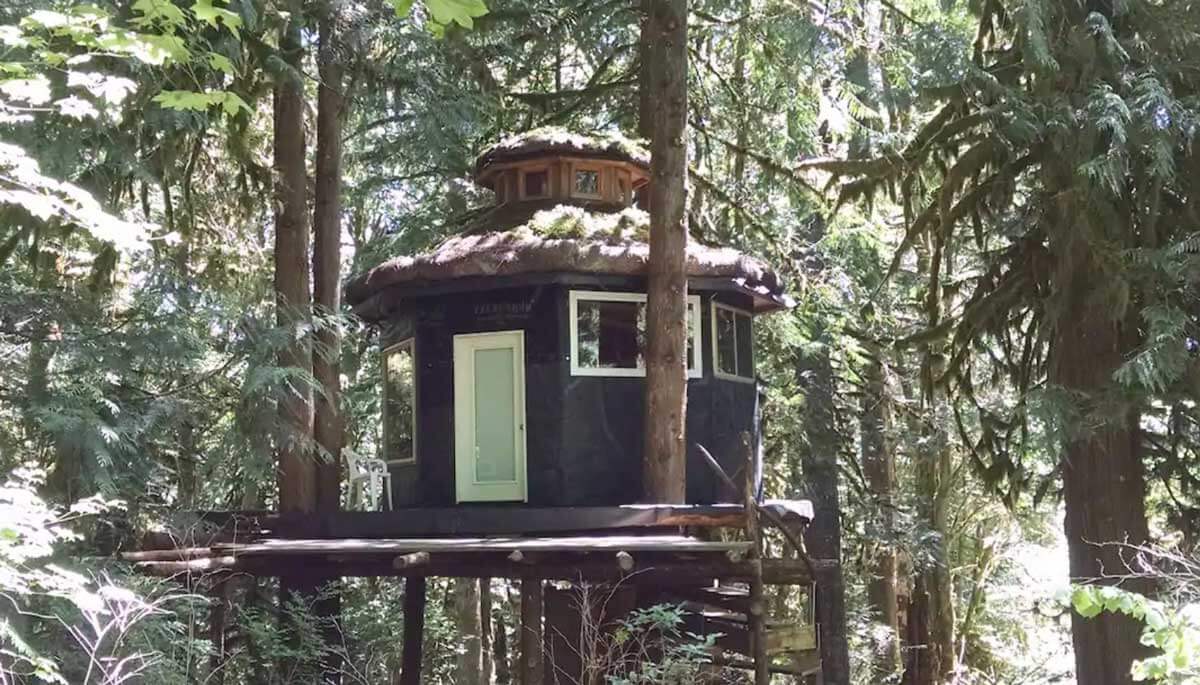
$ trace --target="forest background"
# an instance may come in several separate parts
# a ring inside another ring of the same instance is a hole
[[[1200,224],[1200,5],[1191,0],[710,0],[689,3],[688,222],[693,239],[737,246],[780,267],[800,305],[759,327],[757,369],[764,386],[768,491],[772,496],[813,499],[818,515],[808,540],[813,555],[842,561],[819,608],[825,658],[837,664],[834,683],[1127,683],[1133,676],[1185,683],[1200,673],[1197,561],[1197,276]],[[325,474],[342,448],[371,456],[379,448],[379,381],[374,336],[339,307],[340,282],[391,256],[422,251],[459,230],[488,199],[467,181],[475,154],[507,133],[547,127],[634,134],[638,131],[642,8],[631,0],[385,1],[144,0],[86,3],[18,0],[0,6],[0,466],[9,477],[0,495],[0,682],[300,682],[273,664],[304,668],[323,652],[339,652],[346,682],[387,683],[398,670],[400,586],[386,581],[345,581],[339,641],[281,635],[271,587],[248,587],[232,660],[211,671],[211,641],[197,629],[208,601],[141,577],[104,557],[142,532],[177,525],[184,510],[287,507],[274,479],[278,464],[313,453]],[[425,670],[435,682],[509,681],[513,635],[512,587],[451,580],[431,589]],[[299,441],[291,408],[315,402],[315,426]],[[1070,578],[1109,581],[1072,589]]]

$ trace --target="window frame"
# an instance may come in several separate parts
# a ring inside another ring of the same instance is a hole
[[[757,380],[754,370],[754,358],[753,341],[754,319],[752,312],[720,302],[714,298],[711,303],[711,342],[714,376],[721,379],[754,384]],[[734,313],[735,318],[734,337],[734,351],[735,373],[729,373],[720,368],[717,317],[718,309],[723,309]],[[736,316],[744,316],[749,320],[751,347],[750,354],[751,376],[743,376],[736,373],[739,358],[737,343]]]
[[[417,360],[416,337],[408,337],[381,350],[380,355],[380,363],[382,383],[382,403],[381,407],[382,429],[382,442],[383,460],[389,467],[396,466],[411,466],[417,464],[418,446],[418,406],[417,402],[418,390],[418,374],[419,366]],[[412,383],[412,456],[406,459],[390,459],[387,451],[389,447],[388,432],[389,423],[387,414],[389,393],[389,384],[387,376],[387,359],[389,354],[404,347],[408,347],[413,366]]]
[[[551,180],[551,168],[547,165],[531,167],[520,169],[519,180],[518,197],[522,200],[544,199],[552,197]],[[527,185],[526,180],[528,175],[540,173],[545,174],[545,182],[543,186],[543,193],[538,195],[532,195],[527,192]]]
[[[570,290],[568,311],[570,372],[570,376],[615,377],[645,378],[645,368],[628,368],[584,367],[579,365],[579,341],[578,308],[580,300],[591,302],[628,302],[646,304],[647,298],[646,293],[581,290]],[[694,313],[692,329],[690,333],[695,366],[687,368],[687,379],[702,378],[704,366],[702,351],[702,307],[700,295],[689,294],[687,298],[688,304]]]
[[[569,180],[570,186],[570,196],[583,199],[601,200],[605,199],[604,167],[599,165],[576,163],[571,163],[570,168]],[[596,174],[597,190],[595,194],[582,192],[578,190],[577,181],[577,174],[580,172],[591,172]]]

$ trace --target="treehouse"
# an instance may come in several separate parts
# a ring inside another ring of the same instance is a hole
[[[479,502],[515,502],[538,506],[602,506],[634,503],[641,497],[648,214],[636,205],[650,181],[647,154],[620,139],[538,134],[508,139],[483,152],[474,167],[474,181],[494,193],[495,204],[479,214],[467,229],[424,254],[394,258],[349,282],[346,299],[361,317],[381,327],[383,380],[382,457],[388,464],[394,507],[440,507]],[[687,251],[688,299],[687,502],[697,504],[732,500],[696,451],[703,444],[731,474],[742,466],[741,434],[758,435],[758,393],[754,371],[754,318],[789,306],[779,278],[761,262],[735,250],[690,241]]]
[[[390,482],[385,510],[197,512],[198,523],[146,540],[141,550],[123,554],[143,571],[206,585],[214,600],[209,618],[216,665],[228,657],[234,575],[278,577],[290,587],[316,587],[338,577],[404,577],[402,685],[421,684],[426,582],[428,577],[505,578],[520,582],[519,683],[594,682],[582,628],[589,622],[608,635],[631,609],[669,602],[685,606],[687,633],[712,636],[712,662],[755,671],[755,683],[767,683],[772,671],[807,678],[821,667],[812,615],[816,562],[807,558],[801,536],[813,513],[807,501],[763,502],[760,497],[759,406],[753,331],[755,318],[790,306],[779,278],[761,262],[731,249],[690,241],[687,250],[689,332],[687,347],[687,503],[642,506],[645,316],[648,216],[638,205],[650,181],[647,154],[619,139],[541,133],[508,139],[486,151],[476,163],[473,179],[496,197],[462,232],[425,254],[395,258],[350,281],[345,292],[350,306],[381,331],[382,459],[371,462]],[[580,588],[603,587],[598,604],[581,603]],[[770,616],[765,598],[767,585],[781,586],[772,595]],[[773,543],[764,534],[763,523],[782,534]],[[350,494],[361,484],[352,467]]]

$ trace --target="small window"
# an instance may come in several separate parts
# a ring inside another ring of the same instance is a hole
[[[714,370],[716,375],[723,378],[750,381],[754,381],[753,346],[751,322],[752,318],[750,313],[724,305],[713,301],[713,315]]]
[[[570,321],[572,348],[572,374],[599,376],[645,376],[646,316],[646,295],[638,293],[618,293],[583,291],[571,291],[570,296]],[[701,377],[702,369],[697,352],[700,348],[698,313],[701,309],[698,296],[689,296],[688,301],[689,334],[687,350],[688,377]]]
[[[383,363],[383,438],[384,453],[383,458],[388,464],[413,464],[416,460],[416,369],[414,340],[408,339],[384,350],[382,355]]]
[[[524,172],[522,176],[523,178],[523,198],[529,199],[534,198],[549,197],[549,174],[547,170],[543,169],[541,170]]]
[[[601,197],[600,182],[600,171],[596,169],[580,169],[576,168],[574,172],[574,194],[577,196],[597,198]]]

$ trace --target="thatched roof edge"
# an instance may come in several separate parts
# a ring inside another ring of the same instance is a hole
[[[352,307],[364,302],[376,293],[390,286],[444,281],[457,278],[562,272],[642,276],[646,274],[650,247],[644,242],[629,240],[606,240],[593,237],[580,239],[539,237],[522,231],[507,231],[453,237],[431,252],[413,257],[399,257],[386,262],[351,280],[346,287],[346,300]],[[687,276],[697,278],[727,278],[762,297],[782,303],[787,303],[781,279],[761,261],[730,248],[705,246],[692,242],[687,249]]]

